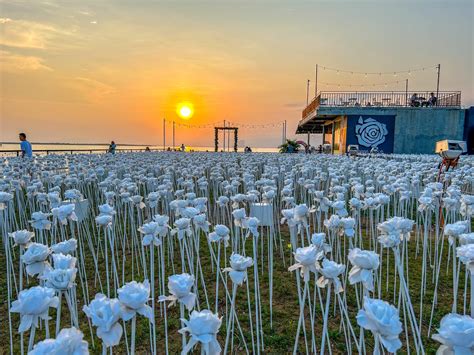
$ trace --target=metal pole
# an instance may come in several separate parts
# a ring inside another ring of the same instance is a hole
[[[306,106],[308,106],[309,102],[309,89],[310,81],[308,78],[307,83],[306,98]]]
[[[165,122],[165,118],[163,118],[163,151],[167,150],[166,149],[166,131]]]
[[[406,79],[406,106],[408,106],[408,79]]]
[[[439,98],[438,99],[439,93],[440,76],[440,64],[438,64],[437,69],[437,86],[436,97],[437,99],[436,104],[438,104]]]
[[[224,119],[224,123],[223,138],[223,150],[225,153],[226,149],[226,132],[225,128],[226,126],[226,122]]]
[[[173,150],[176,146],[175,143],[175,121],[173,121],[172,132],[172,138]]]
[[[317,97],[318,81],[318,64],[316,64],[315,73],[315,98]]]

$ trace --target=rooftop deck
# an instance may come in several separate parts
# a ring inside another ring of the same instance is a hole
[[[414,92],[397,92],[393,91],[365,92],[344,92],[332,91],[330,92],[322,92],[316,97],[312,101],[302,112],[303,120],[320,106],[331,107],[364,106],[387,107],[410,107],[410,98]],[[461,107],[461,91],[454,92],[439,92],[437,99],[437,107]],[[427,101],[430,96],[430,92],[421,92],[417,92],[420,102]]]
[[[461,108],[461,91],[439,92],[437,96],[437,104],[434,106],[424,107],[429,99],[431,91],[423,92],[417,91],[419,103],[419,107],[411,107],[410,98],[416,92],[377,91],[379,92],[353,92],[329,91],[327,92],[320,92],[303,111],[296,133],[321,133],[323,129],[321,125],[325,118],[335,114],[339,115],[349,111],[354,112],[368,108],[372,110],[386,110],[403,108],[408,109],[420,110],[444,108]]]

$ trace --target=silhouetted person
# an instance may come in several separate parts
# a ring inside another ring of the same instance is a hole
[[[111,141],[111,144],[109,146],[108,153],[115,154],[116,149],[116,145],[114,141]]]
[[[21,133],[19,134],[21,153],[21,157],[24,158],[25,156],[29,158],[32,158],[32,147],[30,143],[26,138],[26,134],[25,133]]]
[[[430,97],[428,101],[429,105],[432,106],[436,106],[437,104],[437,98],[434,94],[433,91],[431,94],[430,92]]]
[[[417,93],[415,93],[411,96],[410,101],[410,106],[413,107],[419,107],[420,105],[420,103]]]

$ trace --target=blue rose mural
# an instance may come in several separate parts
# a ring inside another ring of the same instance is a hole
[[[346,145],[353,144],[357,144],[361,150],[369,150],[376,147],[386,153],[393,153],[394,124],[395,120],[395,115],[389,115],[385,116],[379,115],[348,115]]]
[[[364,120],[361,115],[357,123],[355,130],[359,145],[371,148],[376,147],[383,143],[388,133],[386,125],[379,122],[372,118],[368,118]]]

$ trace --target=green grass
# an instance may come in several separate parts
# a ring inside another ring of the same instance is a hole
[[[285,248],[284,261],[280,256],[278,249],[274,252],[273,325],[270,325],[269,288],[266,255],[263,270],[261,260],[259,262],[263,325],[265,344],[265,353],[272,354],[292,353],[299,315],[298,297],[295,273],[286,271],[290,263],[289,236],[287,230],[283,228],[280,237]],[[451,311],[452,293],[452,281],[451,268],[446,270],[448,244],[445,241],[443,261],[439,277],[438,300],[435,310],[431,335],[435,332],[441,318]],[[414,237],[409,243],[409,290],[416,314],[419,315],[422,255],[416,255],[416,241]],[[5,255],[3,249],[0,255],[0,295],[1,299],[0,320],[0,353],[8,353],[9,347],[6,284]],[[424,298],[422,330],[424,347],[427,353],[434,353],[439,345],[426,336],[434,291],[432,281],[433,270],[429,269],[426,294]],[[339,310],[334,307],[335,303],[334,297],[331,301],[331,311],[329,323],[330,344],[333,354],[346,353],[344,334],[340,326]],[[201,236],[201,246],[200,253],[206,285],[209,295],[210,309],[214,310],[215,273],[211,269],[211,260],[205,236]],[[179,353],[181,349],[181,337],[178,333],[179,325],[179,307],[168,308],[168,326],[170,353]],[[80,327],[89,343],[92,355],[101,353],[100,339],[96,338],[94,329],[94,344],[93,346],[86,316],[82,311],[83,304],[82,291],[78,276],[77,281],[77,290]],[[243,286],[238,288],[236,310],[246,338],[247,345],[251,348],[246,288]],[[147,320],[140,316],[137,322],[137,353],[149,353],[150,346],[149,327]],[[388,289],[386,282],[386,252],[383,257],[382,299],[394,304],[393,281],[393,256],[389,252],[389,278]],[[100,288],[94,277],[94,266],[88,249],[85,245],[86,257],[87,280],[91,301]],[[347,283],[345,294],[347,300],[349,315],[357,335],[358,329],[356,322],[357,306],[354,288]],[[160,315],[160,307],[157,303],[157,325],[158,353],[164,353],[164,326],[163,319]],[[318,303],[315,323],[316,345],[320,347],[323,317]],[[14,334],[14,353],[19,353],[20,345],[20,337],[16,330],[19,323],[19,314],[12,314]],[[462,267],[459,281],[458,312],[463,313],[464,271]],[[132,281],[132,266],[130,249],[127,251],[125,263],[126,281]],[[223,315],[230,306],[226,301],[221,283],[219,299],[219,315]],[[249,268],[250,301],[252,306],[252,316],[254,316],[253,281],[253,269]],[[234,340],[234,353],[242,353],[244,347],[236,329]],[[66,304],[63,300],[62,328],[70,325]],[[105,290],[105,265],[102,254],[99,261],[99,270]],[[226,330],[224,317],[218,337],[220,344],[224,346]],[[53,336],[56,311],[50,308],[50,331]],[[127,353],[123,337],[120,345],[114,348],[114,353]],[[371,352],[373,341],[370,335],[365,332],[367,351]],[[201,287],[199,291],[200,309],[207,308]],[[176,274],[182,272],[179,257],[175,257],[174,261]],[[45,332],[43,327],[37,331],[36,342],[45,338]],[[306,306],[306,333],[310,336],[309,314]],[[166,270],[168,277],[173,272],[166,255]],[[18,268],[18,249],[14,248],[15,255],[14,266]],[[30,287],[38,283],[31,277],[25,287]],[[300,336],[299,351],[304,352],[303,336]],[[143,281],[143,275],[137,275],[135,266],[134,280]],[[252,255],[251,243],[247,242],[247,255]],[[155,285],[158,285],[158,267],[155,273],[156,277]],[[175,255],[179,254],[179,248],[175,244]],[[28,331],[25,335],[25,348],[29,335]],[[314,289],[314,279],[310,285],[312,293]],[[405,343],[405,336],[403,332],[400,339]],[[121,270],[122,261],[120,253],[119,268]],[[222,267],[224,267],[224,253],[222,253]],[[161,294],[156,286],[156,296]],[[130,323],[126,330],[130,335]],[[228,285],[230,293],[231,283],[229,278]],[[399,299],[396,292],[395,303]],[[368,247],[367,237],[364,245]],[[351,349],[355,352],[355,343]],[[157,256],[155,266],[159,262]],[[228,249],[227,257],[231,256]],[[326,291],[322,290],[323,298]],[[347,261],[346,267],[351,267]],[[96,229],[91,226],[91,231]]]

